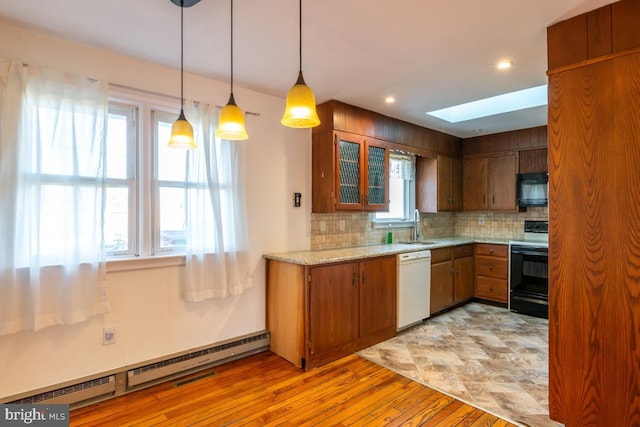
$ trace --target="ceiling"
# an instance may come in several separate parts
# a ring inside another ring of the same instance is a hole
[[[335,99],[406,121],[461,137],[468,137],[546,124],[546,106],[452,124],[424,114],[430,111],[530,87],[546,84],[546,28],[554,23],[608,4],[609,0],[304,0],[303,5],[302,65],[306,82],[314,90],[318,102]],[[0,19],[22,27],[126,54],[176,68],[180,66],[180,9],[169,0],[22,0],[0,2]],[[234,84],[284,98],[287,91],[296,80],[298,68],[298,2],[294,0],[234,0]],[[224,81],[229,79],[230,57],[230,0],[203,0],[185,10],[184,64],[187,71]],[[504,58],[514,63],[509,71],[497,70],[495,64]],[[395,104],[389,105],[383,101],[389,94],[396,98]]]

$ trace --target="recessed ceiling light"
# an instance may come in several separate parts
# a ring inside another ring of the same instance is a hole
[[[501,70],[503,70],[511,68],[512,64],[512,62],[507,60],[504,60],[497,63],[497,68]]]
[[[535,87],[479,100],[425,113],[430,115],[452,123],[460,122],[524,109],[547,105],[547,85],[543,85]]]
[[[385,99],[385,103],[390,104],[395,103],[395,98],[392,96],[387,96]]]

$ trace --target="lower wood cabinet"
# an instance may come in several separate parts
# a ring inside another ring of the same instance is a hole
[[[307,369],[329,362],[392,337],[396,334],[397,286],[397,264],[395,256],[384,256],[357,261],[322,265],[306,266],[271,259],[267,259],[267,327],[271,333],[271,351],[290,361],[295,365]]]
[[[479,243],[475,245],[475,296],[479,298],[504,303],[508,303],[508,245]]]
[[[474,297],[474,286],[473,275],[474,271],[473,254],[473,245],[460,245],[451,247],[432,249],[431,279],[430,310],[432,314],[437,313],[459,303],[469,300]]]

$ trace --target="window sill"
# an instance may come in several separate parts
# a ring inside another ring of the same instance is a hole
[[[181,266],[185,265],[185,254],[180,254],[178,255],[168,255],[149,257],[147,257],[114,258],[107,260],[107,273],[116,272],[168,267]]]
[[[376,221],[372,221],[372,226],[374,229],[391,228],[393,229],[398,228],[413,228],[415,225],[413,221],[403,220],[378,220]]]

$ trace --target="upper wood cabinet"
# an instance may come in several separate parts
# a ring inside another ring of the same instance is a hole
[[[385,142],[374,139],[344,132],[327,132],[313,134],[312,153],[312,185],[313,189],[312,200],[312,212],[359,211],[387,211],[389,203],[388,196],[389,151]]]
[[[457,211],[462,209],[462,162],[460,158],[438,154],[437,158],[418,157],[416,163],[416,206],[419,211],[424,212]]]
[[[516,198],[516,179],[518,164],[518,156],[514,152],[490,157],[479,157],[465,158],[463,171],[464,201],[464,211],[482,210],[517,211]]]
[[[519,151],[519,173],[529,173],[548,172],[548,148],[540,148],[536,149]]]
[[[484,157],[476,157],[474,158],[465,158],[463,170],[464,171],[463,180],[464,193],[463,200],[463,206],[465,211],[484,210],[488,210],[488,183],[487,178],[488,158]]]

